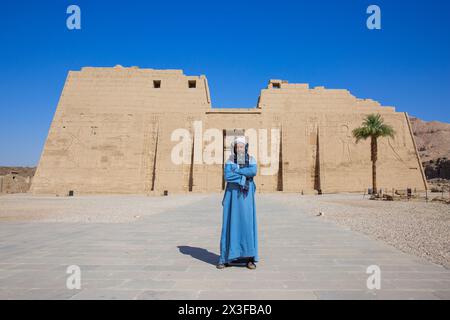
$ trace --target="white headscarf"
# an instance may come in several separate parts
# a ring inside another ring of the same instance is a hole
[[[236,136],[234,140],[231,143],[231,151],[230,155],[228,159],[229,162],[234,162],[234,146],[239,143],[241,143],[245,145],[247,143],[246,138],[245,136]]]
[[[235,157],[234,156],[234,148],[236,144],[241,143],[245,145],[246,143],[246,137],[244,136],[236,136],[232,142],[231,143],[231,156]]]
[[[228,158],[227,163],[234,163],[234,148],[235,144],[240,143],[242,143],[247,144],[246,137],[242,136],[237,136],[231,143],[231,152]],[[256,160],[253,156],[249,155],[249,163],[252,164],[256,164]]]
[[[241,143],[245,145],[246,144],[246,140],[245,136],[236,136],[234,140],[233,147],[234,149],[234,145],[238,144],[236,143]]]

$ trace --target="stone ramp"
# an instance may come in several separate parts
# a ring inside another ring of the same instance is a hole
[[[7,222],[0,223],[0,299],[7,299],[450,299],[450,270],[402,252],[386,244],[317,217],[299,207],[285,206],[275,194],[257,194],[257,206],[260,260],[256,271],[237,266],[219,270],[215,268],[219,253],[220,232],[222,220],[221,194],[212,194],[197,201],[131,222],[117,223]],[[81,269],[81,290],[66,289],[66,270],[69,265],[78,265]],[[381,271],[381,289],[368,290],[366,282],[368,277],[366,270],[369,265],[378,265]]]

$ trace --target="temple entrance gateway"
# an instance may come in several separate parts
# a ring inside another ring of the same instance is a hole
[[[236,135],[246,135],[250,145],[249,152],[257,160],[258,170],[255,182],[258,192],[332,193],[339,192],[364,192],[371,183],[371,163],[367,145],[363,143],[356,145],[350,134],[368,114],[379,113],[397,132],[397,138],[379,146],[379,184],[388,190],[409,188],[424,191],[427,187],[420,159],[416,149],[408,115],[370,99],[359,99],[345,89],[311,88],[305,83],[292,83],[279,79],[273,79],[261,90],[255,108],[213,108],[206,76],[186,76],[182,70],[162,70],[118,67],[114,68],[83,67],[81,71],[70,71],[55,113],[31,188],[33,194],[52,194],[67,195],[71,189],[77,194],[153,194],[193,192],[219,192],[224,190],[223,163],[230,153],[230,143]],[[190,135],[190,139],[182,140],[178,133]],[[190,157],[180,157],[178,150]]]

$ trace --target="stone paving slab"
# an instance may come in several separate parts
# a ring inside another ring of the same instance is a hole
[[[257,207],[260,259],[255,271],[238,265],[221,270],[215,268],[218,258],[222,217],[221,194],[211,194],[197,201],[129,222],[118,223],[30,222],[1,222],[0,227],[0,299],[243,299],[450,299],[450,270],[417,257],[406,254],[382,242],[317,217],[292,206],[286,206],[273,195],[257,194]],[[69,265],[78,265],[81,271],[81,289],[66,289],[67,269]],[[368,289],[366,268],[371,265],[378,265],[381,271],[381,289]],[[103,200],[108,203],[108,195]],[[134,210],[130,207],[122,210]]]

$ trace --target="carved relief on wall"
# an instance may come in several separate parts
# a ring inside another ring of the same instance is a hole
[[[405,123],[399,119],[389,119],[386,123],[392,126],[395,130],[395,134],[394,138],[388,137],[382,138],[378,140],[379,149],[381,149],[380,156],[383,159],[395,160],[402,164],[403,166],[408,167],[409,165],[407,164],[408,154],[405,154],[404,150],[406,150],[406,138],[405,131],[409,129],[405,127]]]
[[[338,138],[340,142],[340,161],[337,163],[347,165],[351,163],[352,161],[352,148],[354,144],[354,141],[350,127],[348,124],[342,124],[338,129]]]

